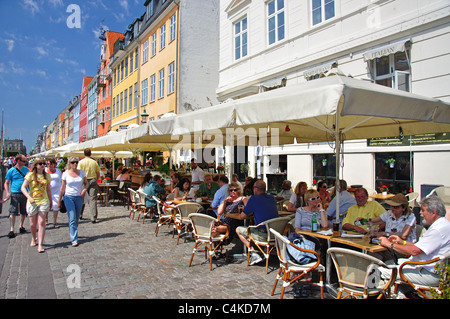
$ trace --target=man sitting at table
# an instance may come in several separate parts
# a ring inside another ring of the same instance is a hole
[[[339,211],[339,213],[341,221],[342,221],[343,216],[351,206],[356,205],[356,201],[354,197],[347,191],[347,182],[344,180],[340,180],[339,184],[340,188]],[[326,215],[327,215],[329,220],[333,220],[336,219],[337,203],[337,197],[335,197],[330,203],[326,211]]]
[[[381,245],[404,255],[410,255],[409,260],[421,262],[431,260],[439,256],[442,256],[450,252],[450,222],[445,218],[446,210],[444,203],[438,196],[430,196],[420,203],[421,209],[420,213],[423,219],[423,223],[429,227],[423,236],[416,243],[408,242],[396,235],[392,235],[388,238],[384,237],[379,238]],[[431,263],[423,266],[415,265],[408,265],[404,266],[402,271],[406,278],[413,283],[429,287],[435,287],[439,285],[440,276],[436,274],[434,269],[435,263]],[[400,285],[400,293],[398,297],[403,297],[402,294],[405,294],[412,290],[412,286]],[[390,270],[385,268],[379,267],[382,279],[386,279],[390,277]],[[398,268],[409,259],[399,259],[397,263]],[[386,264],[390,265],[394,265],[395,261],[387,261]]]
[[[350,207],[345,218],[343,219],[342,224],[342,229],[347,230],[354,231],[362,234],[366,234],[367,230],[366,225],[355,225],[355,222],[361,219],[373,219],[380,216],[387,211],[376,201],[368,201],[368,191],[364,188],[358,188],[355,192],[356,205]],[[384,223],[379,227],[384,229]]]
[[[254,220],[256,225],[271,219],[278,217],[278,212],[276,202],[273,196],[266,193],[266,183],[261,180],[257,180],[254,184],[253,189],[254,195],[250,197],[241,214],[242,219],[247,218],[247,215],[253,213]],[[236,232],[239,238],[248,249],[251,249],[249,239],[247,233],[247,227],[241,226],[236,229]],[[255,240],[265,241],[267,238],[267,230],[264,225],[260,227],[252,230],[252,235]],[[250,265],[253,265],[263,260],[257,252],[253,251],[251,255]]]
[[[216,216],[218,215],[218,211],[217,210],[219,206],[225,199],[228,195],[228,186],[229,180],[227,176],[221,175],[219,178],[218,182],[220,189],[215,192],[213,202],[211,203],[211,207]]]
[[[212,181],[212,176],[210,175],[205,175],[204,180],[204,182],[199,186],[199,190],[201,191],[203,200],[206,200],[214,198],[215,193],[219,190],[220,187],[218,183]]]
[[[164,187],[165,181],[165,180],[161,178],[162,177],[158,175],[154,175],[153,180],[150,180],[146,186],[144,187],[143,192],[147,194],[150,198],[146,197],[145,203],[147,208],[151,207],[155,207],[157,205],[156,201],[152,198],[151,197],[154,196],[161,198],[165,193]]]

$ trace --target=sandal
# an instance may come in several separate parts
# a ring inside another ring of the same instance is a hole
[[[57,224],[54,224],[54,228],[56,228],[56,229],[61,227]]]
[[[43,253],[45,251],[43,247],[42,249],[42,246],[39,246],[38,248],[38,252],[41,253]]]

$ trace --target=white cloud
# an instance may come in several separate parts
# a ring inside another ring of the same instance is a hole
[[[56,7],[60,6],[64,6],[63,1],[61,0],[49,0],[49,2],[52,6]]]
[[[38,12],[40,11],[40,9],[36,1],[30,0],[23,0],[22,6],[27,10],[29,10],[33,15]]]
[[[12,52],[14,47],[15,42],[14,40],[10,40],[7,39],[3,41],[7,44],[8,51]]]
[[[46,50],[42,47],[36,47],[37,52],[42,56],[48,56],[48,54],[49,54],[47,50]]]
[[[20,75],[25,74],[25,70],[21,67],[20,66],[16,66],[15,62],[10,61],[9,63],[10,69],[13,74],[18,74]]]

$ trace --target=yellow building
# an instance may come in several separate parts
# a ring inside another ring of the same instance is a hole
[[[138,85],[139,61],[139,41],[133,41],[134,35],[133,29],[126,31],[124,40],[117,40],[114,46],[114,53],[111,64],[112,76],[111,130],[117,131],[126,128],[131,124],[140,124],[139,113],[140,109],[138,106],[139,89]],[[135,20],[136,28],[139,24],[139,20]]]
[[[177,85],[177,76],[178,72],[177,59],[178,40],[177,23],[178,7],[172,3],[165,6],[158,4],[151,8],[152,1],[147,2],[147,9],[142,21],[140,39],[140,47],[141,61],[139,79],[140,86],[141,106],[149,116],[149,120],[155,120],[167,113],[176,113]]]

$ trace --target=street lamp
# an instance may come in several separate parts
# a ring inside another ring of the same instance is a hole
[[[147,115],[145,108],[144,109],[142,114],[141,112],[141,121],[143,124],[147,123],[147,122],[149,115],[148,113]]]

